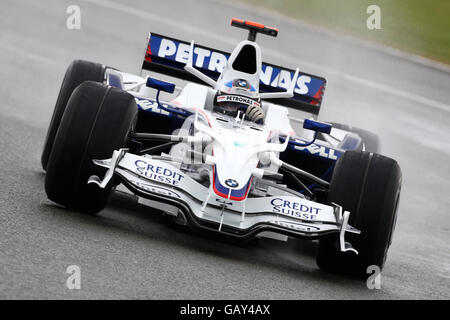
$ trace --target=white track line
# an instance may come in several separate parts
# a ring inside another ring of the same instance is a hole
[[[337,75],[355,83],[356,84],[361,85],[387,93],[419,104],[423,104],[436,109],[447,112],[450,112],[450,105],[443,102],[439,101],[409,92],[390,87],[373,81],[346,73],[336,69],[304,61],[303,65],[309,65],[317,69],[323,70],[325,72]],[[161,24],[172,25],[172,24],[167,18],[122,4],[107,0],[82,0],[82,1],[130,15],[143,19],[157,22]],[[177,25],[182,29],[217,41],[218,35],[215,33],[207,31],[182,22],[183,21],[177,21]],[[283,61],[295,61],[292,57],[287,56],[271,50],[266,50],[269,54],[283,59]],[[237,42],[235,39],[221,35],[219,40],[233,45]]]

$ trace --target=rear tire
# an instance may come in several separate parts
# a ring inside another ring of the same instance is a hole
[[[134,125],[137,114],[137,107],[133,96],[124,91],[96,82],[86,81],[76,88],[70,98],[58,129],[48,163],[45,184],[46,193],[49,199],[63,206],[88,213],[97,213],[105,207],[112,189],[112,182],[104,190],[93,184],[87,184],[88,178],[92,175],[104,176],[106,169],[93,164],[93,159],[106,159],[111,157],[114,150],[123,148],[127,140],[128,134]]]
[[[79,85],[85,81],[90,81],[103,82],[105,74],[105,66],[97,63],[81,60],[74,60],[67,69],[61,86],[57,100],[49,126],[41,158],[42,169],[46,170],[49,157],[55,138],[58,129],[68,101],[74,89]]]
[[[360,254],[356,255],[352,252],[343,253],[337,249],[338,237],[334,235],[321,239],[317,257],[317,264],[323,270],[331,272],[347,274],[367,278],[367,266],[375,265],[382,269],[386,259],[388,249],[391,243],[397,215],[397,211],[402,179],[401,171],[396,161],[381,155],[366,152],[354,151],[346,151],[338,161],[332,177],[328,199],[329,203],[333,202],[342,206],[343,210],[350,211],[349,224],[362,231],[359,235],[347,233],[346,238]]]
[[[379,137],[375,134],[369,131],[359,128],[355,127],[351,127],[351,126],[338,123],[331,123],[334,128],[340,129],[354,133],[360,136],[362,140],[363,146],[361,146],[361,151],[365,151],[375,153],[379,153],[380,151],[380,142]]]

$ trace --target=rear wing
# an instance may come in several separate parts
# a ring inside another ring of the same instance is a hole
[[[193,82],[202,83],[204,82],[183,69],[188,59],[190,47],[190,43],[172,38],[153,33],[149,33],[148,44],[142,69],[159,73]],[[324,78],[305,73],[299,72],[296,82],[293,98],[269,99],[265,100],[281,105],[317,115],[319,113],[326,84],[326,79]],[[193,66],[216,81],[218,79],[226,64],[230,54],[225,52],[198,45],[194,45],[194,53]],[[260,92],[277,92],[288,89],[293,77],[295,74],[295,70],[289,69],[263,62],[260,78]]]

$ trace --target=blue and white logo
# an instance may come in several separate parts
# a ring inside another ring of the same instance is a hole
[[[247,87],[247,82],[244,80],[239,80],[238,83],[239,86],[242,87]]]
[[[225,183],[228,187],[235,188],[239,186],[238,182],[236,180],[232,179],[227,179],[225,182]]]

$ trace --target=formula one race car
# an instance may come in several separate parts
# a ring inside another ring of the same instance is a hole
[[[248,30],[248,40],[240,42],[230,54],[153,33],[149,34],[147,49],[140,76],[134,75],[99,64],[81,60],[72,62],[65,74],[48,132],[42,157],[42,164],[46,173],[45,188],[49,199],[68,208],[88,213],[96,213],[104,209],[112,192],[128,190],[142,203],[174,217],[174,222],[210,233],[217,233],[241,241],[262,237],[285,240],[289,237],[319,240],[317,263],[322,270],[363,276],[370,265],[383,267],[394,229],[401,184],[401,171],[396,161],[378,154],[378,138],[364,130],[317,121],[326,82],[324,78],[262,62],[260,48],[255,41],[258,33],[276,37],[279,30],[255,22],[232,19],[231,25]],[[186,81],[183,87],[148,76],[150,72]],[[289,114],[289,107],[309,114],[304,119],[292,118]],[[168,98],[160,100],[160,91]],[[176,90],[181,91],[174,97],[170,97]]]

